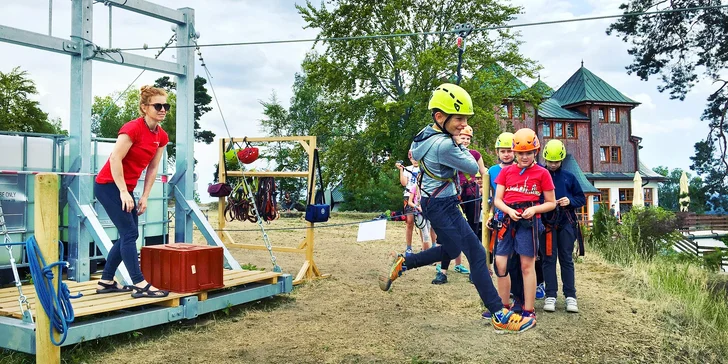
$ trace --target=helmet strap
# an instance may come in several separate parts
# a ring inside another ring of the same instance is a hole
[[[440,131],[448,135],[452,135],[451,133],[447,131],[446,126],[447,122],[451,119],[452,115],[453,114],[447,114],[448,115],[446,119],[441,126],[440,124],[439,124],[435,116],[436,112],[436,111],[432,113],[432,117],[434,122],[436,126],[442,130]],[[444,114],[445,114],[444,112],[440,111]]]

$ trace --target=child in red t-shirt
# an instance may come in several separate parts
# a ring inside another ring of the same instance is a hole
[[[524,288],[524,296],[523,317],[535,317],[534,309],[536,288],[535,262],[538,250],[538,236],[543,227],[540,220],[540,214],[553,210],[555,206],[555,188],[551,177],[546,169],[536,164],[535,157],[540,146],[537,136],[533,130],[525,128],[517,131],[514,135],[512,148],[516,155],[516,163],[504,168],[496,179],[497,188],[495,194],[494,205],[506,215],[498,231],[498,239],[495,250],[496,260],[496,274],[498,278],[498,291],[504,305],[508,306],[510,302],[511,281],[507,273],[508,258],[515,252],[520,255],[521,266]],[[543,193],[544,203],[539,205],[539,199]]]

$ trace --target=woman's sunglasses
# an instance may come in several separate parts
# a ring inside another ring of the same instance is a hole
[[[161,111],[163,106],[166,111],[169,111],[171,106],[170,105],[169,103],[163,103],[165,104],[159,103],[155,103],[153,104],[147,104],[154,107],[156,111]]]

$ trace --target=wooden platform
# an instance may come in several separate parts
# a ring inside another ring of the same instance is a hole
[[[197,296],[201,301],[207,299],[207,294],[215,290],[181,294],[177,293],[170,293],[168,297],[158,298],[132,298],[130,293],[116,293],[96,294],[97,280],[91,280],[86,282],[79,283],[71,281],[64,281],[68,286],[72,296],[82,292],[83,297],[76,299],[71,299],[71,303],[74,310],[75,317],[79,317],[108,312],[116,311],[150,304],[169,307],[177,307],[181,297]],[[224,270],[224,281],[225,287],[220,289],[228,288],[253,283],[275,284],[281,273],[272,272],[240,270],[241,271]],[[23,318],[18,303],[18,292],[16,287],[0,289],[0,316],[9,316],[17,318]],[[23,285],[23,293],[28,297],[34,317],[36,313],[36,293],[33,285]]]

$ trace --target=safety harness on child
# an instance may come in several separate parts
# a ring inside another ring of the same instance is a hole
[[[578,240],[579,256],[584,256],[585,248],[580,226],[579,222],[573,218],[573,216],[565,209],[560,206],[557,206],[552,215],[552,219],[543,218],[543,222],[545,227],[545,253],[547,257],[553,255],[554,238],[558,239],[558,238],[558,233],[568,226],[572,226],[575,231],[576,239]],[[566,222],[564,225],[562,222],[566,217]]]
[[[534,219],[521,219],[517,221],[513,221],[508,214],[504,214],[504,217],[500,220],[493,219],[490,227],[495,231],[491,235],[491,239],[489,243],[489,250],[492,254],[496,251],[498,243],[504,239],[508,234],[514,240],[516,236],[517,229],[522,228],[530,228],[532,231],[532,236],[534,247],[534,252],[537,251],[538,233],[538,228],[537,224],[534,224]],[[535,202],[521,202],[523,203],[507,204],[509,207],[521,213],[527,208],[537,205]],[[497,277],[506,277],[510,268],[510,260],[509,258],[504,275],[500,275],[497,266],[495,258],[493,261],[494,270]]]

